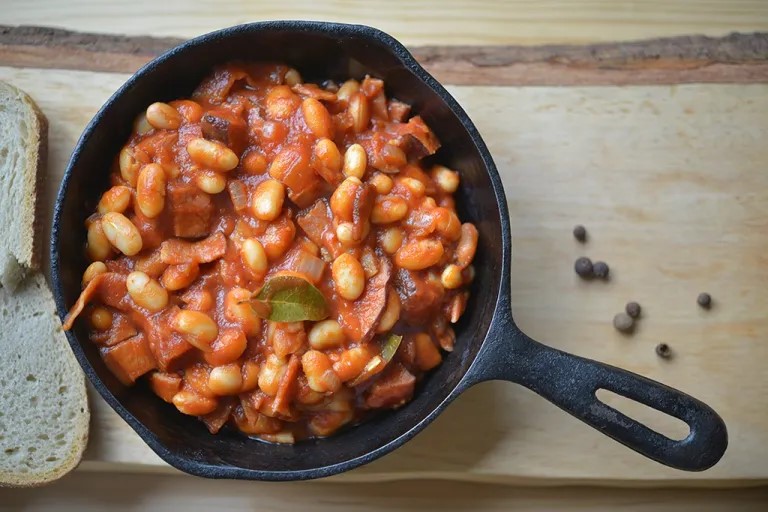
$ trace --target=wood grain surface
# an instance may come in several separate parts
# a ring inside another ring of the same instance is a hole
[[[128,474],[111,474],[75,473],[44,489],[9,490],[0,488],[0,512],[38,512],[54,510],[58,512],[179,512],[251,512],[255,511],[288,512],[307,510],[314,512],[370,512],[386,510],[409,512],[442,511],[511,512],[763,512],[768,501],[768,489],[715,490],[567,488],[539,489],[465,483],[430,481],[344,485],[312,482],[277,483],[213,481],[190,477]]]
[[[181,0],[69,0],[3,0],[1,23],[55,26],[81,31],[167,37],[191,37],[227,26],[253,21],[272,19],[303,19],[360,23],[377,26],[409,45],[453,44],[497,45],[589,44],[694,34],[722,36],[735,31],[741,32],[768,31],[768,3],[763,0],[410,0],[369,0],[356,2],[345,0],[285,0],[278,2],[266,0],[223,0],[212,2]]]
[[[768,33],[734,34],[717,38],[702,36],[684,36],[627,43],[607,43],[584,46],[553,45],[540,47],[508,46],[415,46],[410,49],[419,62],[442,83],[461,85],[633,85],[698,83],[749,83],[768,82]],[[47,27],[27,26],[12,27],[0,25],[0,65],[20,67],[118,72],[133,72],[157,55],[181,43],[184,39],[85,33]]]
[[[768,144],[768,85],[733,84],[626,87],[449,87],[479,127],[492,152],[504,180],[513,219],[513,308],[517,322],[529,335],[553,346],[633,370],[689,392],[712,405],[727,421],[732,442],[721,464],[701,474],[680,473],[653,463],[602,436],[526,390],[507,383],[486,383],[468,391],[422,434],[392,455],[332,480],[365,482],[409,478],[442,478],[499,483],[670,486],[741,486],[768,482],[768,368],[768,319],[763,312],[768,304],[768,240],[764,235],[768,222]],[[120,74],[0,67],[0,77],[30,92],[50,119],[50,155],[44,203],[50,205],[68,156],[83,127],[106,98],[128,77]],[[82,469],[98,471],[122,469],[169,471],[102,401],[94,397],[93,437]],[[572,272],[573,259],[584,254],[610,263],[613,272],[610,282],[581,282]],[[620,336],[611,328],[611,318],[629,300],[638,300],[644,307],[643,317],[633,337]],[[623,410],[662,429],[671,426],[635,406]],[[590,242],[582,247],[569,234],[576,222],[588,226]],[[660,340],[669,343],[676,356],[670,361],[658,359],[653,348]],[[710,291],[716,303],[707,313],[694,303],[699,291]]]

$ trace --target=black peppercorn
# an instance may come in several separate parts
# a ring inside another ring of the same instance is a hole
[[[599,261],[593,264],[593,270],[594,276],[602,279],[606,279],[608,277],[610,269],[608,265],[605,262]]]
[[[633,301],[626,304],[625,309],[626,313],[632,318],[636,318],[640,315],[641,311],[641,307],[638,303]]]
[[[706,293],[700,293],[697,298],[697,302],[701,307],[706,308],[710,308],[711,306],[712,299],[710,294]]]
[[[586,257],[580,257],[575,261],[574,265],[574,269],[577,274],[581,277],[585,279],[592,277],[593,273],[593,265],[590,259]]]
[[[574,227],[573,231],[573,235],[575,239],[582,243],[586,241],[587,235],[586,228],[582,225],[578,225]]]
[[[627,333],[631,331],[634,326],[634,322],[633,318],[626,313],[622,312],[614,316],[613,323],[614,328],[621,332]]]
[[[655,351],[658,356],[665,359],[671,358],[672,354],[671,348],[665,343],[661,343],[656,346]]]

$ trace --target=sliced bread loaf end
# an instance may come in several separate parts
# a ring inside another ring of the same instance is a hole
[[[38,268],[39,260],[35,245],[37,241],[35,219],[36,195],[38,180],[38,168],[43,173],[47,139],[47,121],[38,107],[28,95],[14,86],[0,81],[0,286],[13,289],[20,283],[26,270]]]

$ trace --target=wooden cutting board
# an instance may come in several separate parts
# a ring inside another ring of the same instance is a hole
[[[334,478],[341,481],[376,481],[405,478],[437,478],[550,485],[561,484],[740,486],[768,482],[768,171],[768,37],[760,34],[719,39],[687,38],[588,47],[414,47],[415,54],[452,92],[474,120],[490,148],[503,179],[510,206],[513,238],[512,299],[516,321],[527,334],[553,346],[635,371],[693,394],[713,406],[726,419],[731,444],[723,460],[708,472],[693,474],[675,471],[645,459],[592,430],[525,389],[504,382],[484,383],[466,393],[421,435],[396,452],[365,467]],[[177,41],[166,39],[110,37],[39,29],[0,27],[0,78],[27,90],[39,103],[51,122],[49,162],[43,193],[47,231],[57,185],[78,135],[102,103],[140,64]],[[94,392],[92,437],[82,470],[170,471]],[[573,272],[573,261],[582,254],[611,264],[610,282],[581,282]],[[643,304],[643,316],[632,337],[620,336],[611,326],[612,317],[631,299]],[[680,433],[674,423],[629,403],[622,410],[663,430]],[[587,245],[579,245],[570,234],[576,223],[586,224],[590,236]],[[715,304],[709,312],[696,307],[696,296],[701,290],[711,292]],[[668,342],[675,357],[662,361],[653,351],[658,342]]]

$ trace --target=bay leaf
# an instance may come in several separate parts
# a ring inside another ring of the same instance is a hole
[[[352,387],[356,386],[366,381],[383,370],[392,359],[397,351],[403,339],[403,335],[390,334],[382,347],[380,355],[374,356],[366,365],[361,373],[348,384]]]
[[[268,320],[279,322],[316,321],[325,319],[328,315],[328,309],[323,293],[308,281],[297,275],[279,275],[271,278],[264,285],[251,299],[252,306],[257,315]]]

